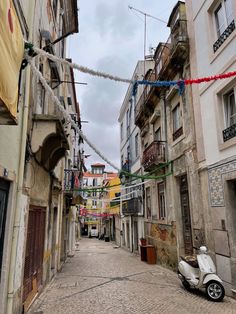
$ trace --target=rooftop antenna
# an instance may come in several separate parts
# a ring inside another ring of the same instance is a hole
[[[147,17],[154,19],[165,24],[167,24],[167,22],[161,19],[151,15],[147,13],[133,7],[129,5],[128,8],[131,10],[133,10],[143,15],[144,15],[144,77],[145,75],[145,70],[146,72],[145,65],[146,48],[146,23]]]

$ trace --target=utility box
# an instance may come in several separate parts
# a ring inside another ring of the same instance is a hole
[[[147,263],[150,264],[156,264],[156,254],[155,247],[151,245],[147,245]]]
[[[146,245],[142,246],[141,244],[140,248],[141,256],[141,261],[145,261],[149,264],[156,264],[156,254],[155,247],[152,245]]]

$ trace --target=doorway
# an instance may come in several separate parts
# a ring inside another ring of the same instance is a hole
[[[53,214],[53,220],[52,237],[52,253],[51,268],[53,271],[56,267],[56,259],[57,241],[57,228],[58,212],[58,208],[56,207],[54,207]]]
[[[30,207],[28,221],[27,237],[25,259],[24,273],[23,288],[23,296],[24,308],[27,309],[33,299],[38,290],[41,284],[42,286],[43,265],[44,241],[45,237],[45,224],[46,212],[45,208],[34,207]]]
[[[9,187],[10,185],[8,181],[1,179],[0,180],[0,281],[1,279],[1,272],[3,255],[4,243],[5,233],[5,229],[7,213],[8,197],[9,191]]]
[[[134,251],[138,251],[138,222],[136,221],[134,221]]]
[[[185,254],[190,256],[193,252],[192,236],[191,219],[190,214],[189,197],[188,186],[187,175],[185,175],[180,177],[180,192],[181,210],[182,214],[183,232],[184,244]]]
[[[130,248],[130,230],[129,223],[126,223],[126,240],[127,240],[126,244],[127,248]]]

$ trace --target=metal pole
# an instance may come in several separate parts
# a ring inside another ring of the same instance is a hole
[[[145,62],[146,48],[146,18],[147,16],[145,12],[144,17],[145,17],[144,26],[144,76],[145,78],[145,73],[146,71],[145,66]]]

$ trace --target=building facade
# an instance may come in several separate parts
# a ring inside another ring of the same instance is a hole
[[[110,219],[105,216],[109,202],[109,196],[104,190],[108,189],[107,185],[109,185],[110,180],[117,178],[117,174],[105,171],[105,164],[96,163],[91,165],[91,171],[88,171],[83,174],[83,200],[84,198],[83,204],[80,209],[81,213],[82,213],[81,218],[82,223],[81,228],[82,236],[91,236],[92,232],[92,229],[97,229],[98,233],[98,236],[102,235],[112,237],[113,232],[111,232]]]
[[[126,179],[121,182],[125,184],[126,188],[122,187],[121,194],[121,200],[122,204],[121,209],[121,214],[122,246],[133,252],[139,250],[139,240],[144,234],[143,210],[142,197],[142,179],[136,179],[129,174],[133,174],[142,175],[140,152],[141,143],[140,138],[140,131],[135,124],[135,108],[136,102],[140,99],[143,90],[142,87],[138,89],[135,99],[133,97],[133,86],[131,83],[127,91],[122,104],[118,120],[120,124],[120,145],[121,169],[127,173],[122,176]],[[138,62],[134,71],[132,78],[134,80],[142,79],[145,71],[145,74],[150,72],[150,70],[153,66],[153,60],[146,60],[145,62],[141,61]]]
[[[147,181],[144,186],[145,190],[145,196],[143,201],[145,205],[145,236],[150,244],[154,245],[156,249],[157,262],[170,268],[176,269],[179,255],[192,254],[205,240],[205,224],[203,218],[203,212],[200,183],[198,171],[198,161],[196,157],[196,142],[194,114],[192,100],[192,90],[186,88],[182,91],[175,87],[165,87],[145,86],[141,96],[136,103],[135,112],[135,124],[140,128],[141,144],[141,163],[145,175],[154,176],[154,179]],[[191,49],[188,36],[186,11],[184,2],[178,1],[169,18],[168,25],[170,29],[170,36],[166,43],[159,43],[156,49],[154,57],[154,66],[152,71],[146,75],[146,79],[153,81],[173,81],[191,77],[189,61],[189,53]]]
[[[76,174],[73,178],[75,183],[81,180],[80,165],[74,165],[71,161],[73,154],[81,153],[78,134],[62,116],[56,105],[52,102],[41,83],[34,75],[28,65],[17,79],[17,83],[21,77],[18,104],[18,112],[13,120],[16,126],[1,126],[1,151],[0,155],[1,175],[1,205],[3,199],[3,229],[1,229],[1,250],[0,313],[19,313],[28,309],[32,302],[60,268],[66,257],[73,254],[75,231],[76,210],[72,197],[68,197],[64,185],[64,169],[77,169]],[[10,23],[10,30],[13,34],[18,22],[22,33],[17,39],[16,43],[23,39],[60,57],[65,58],[66,44],[66,37],[70,34],[78,31],[77,1],[14,1],[8,0],[7,4],[14,15],[13,27]],[[37,56],[33,59],[33,63],[53,89],[68,115],[73,115],[75,123],[81,128],[80,122],[79,109],[76,98],[73,72],[46,59]],[[5,108],[0,120],[6,124],[9,119],[6,114]],[[70,81],[70,85],[62,83],[62,81]],[[13,117],[13,111],[8,116]]]
[[[236,258],[235,241],[236,173],[236,132],[235,77],[216,81],[199,85],[193,87],[194,108],[196,125],[198,125],[197,138],[199,169],[202,184],[204,212],[207,230],[206,243],[214,256],[218,273],[224,282],[227,293],[235,297],[236,285]],[[235,21],[236,17],[236,2],[231,0],[217,1],[208,0],[204,1],[190,1],[186,2],[189,24],[189,32],[193,47],[190,60],[192,77],[203,77],[235,71],[236,67],[236,59],[235,55],[236,41]]]

